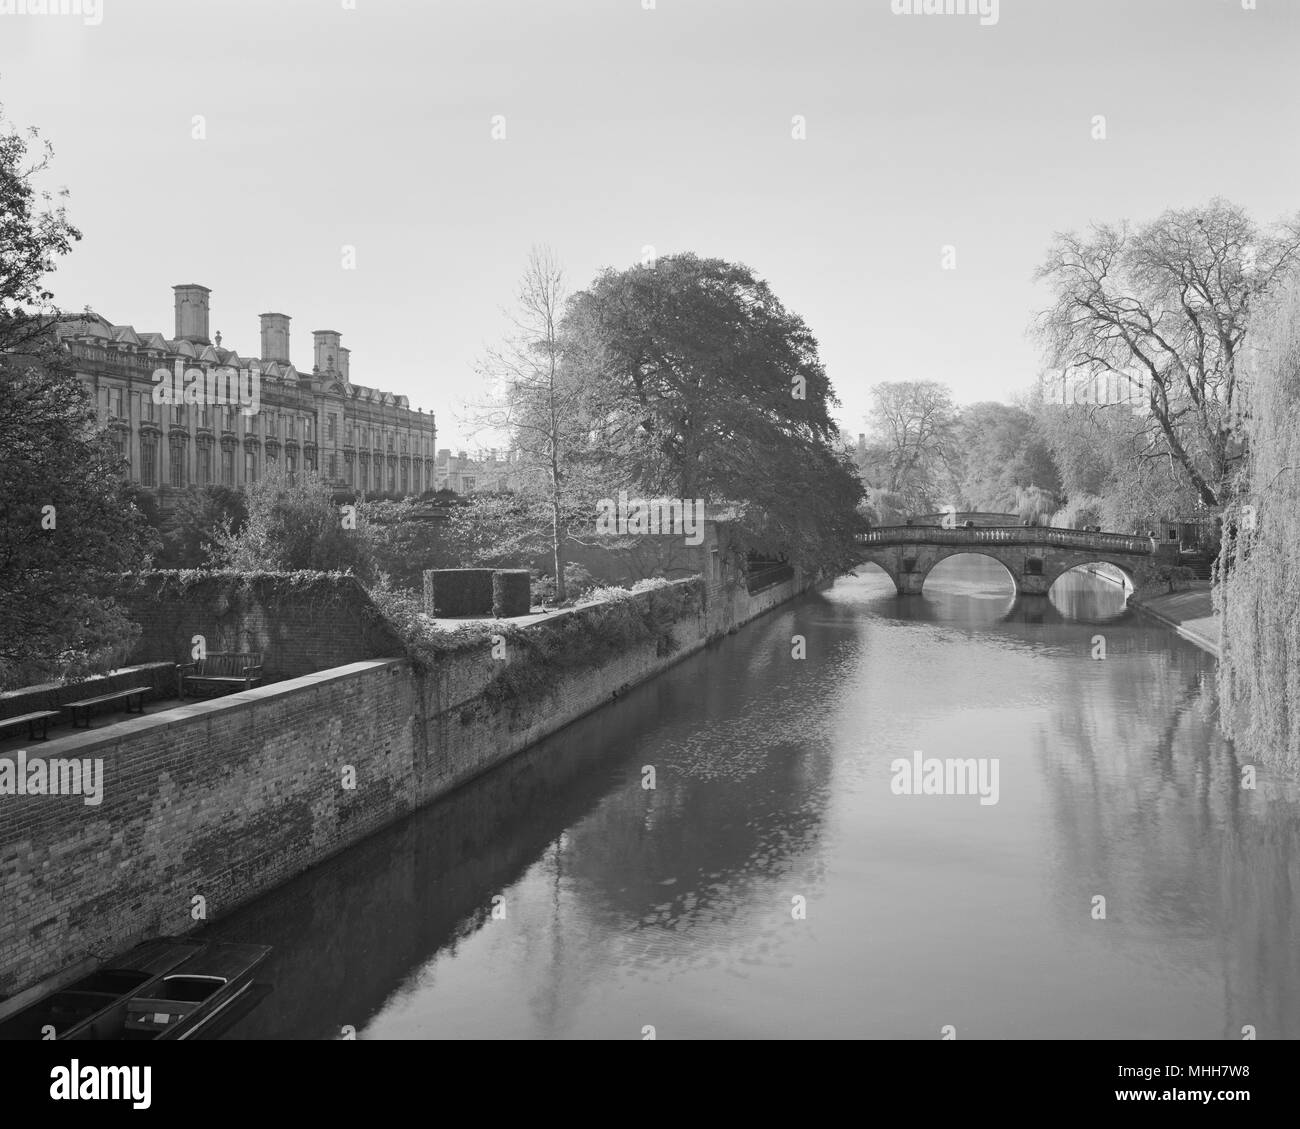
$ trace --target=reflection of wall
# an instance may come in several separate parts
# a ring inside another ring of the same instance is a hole
[[[95,809],[82,805],[80,796],[9,796],[0,828],[0,904],[14,909],[0,917],[0,993],[13,993],[87,956],[108,957],[150,933],[183,933],[193,926],[191,899],[199,893],[213,919],[514,755],[544,737],[795,594],[791,581],[750,597],[743,588],[710,595],[705,611],[672,625],[679,649],[662,655],[656,639],[630,647],[603,666],[557,679],[547,698],[502,706],[485,701],[483,693],[501,668],[490,644],[442,660],[427,677],[419,677],[405,659],[373,659],[50,741],[40,749],[44,757],[104,759],[104,800]],[[354,773],[355,788],[343,784],[345,766]]]

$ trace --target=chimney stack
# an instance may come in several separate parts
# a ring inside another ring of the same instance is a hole
[[[338,359],[339,344],[341,335],[337,331],[325,330],[313,332],[314,342],[314,368],[320,372],[326,373],[338,371]]]
[[[289,324],[291,320],[290,316],[278,313],[264,313],[260,315],[261,335],[261,360],[290,363]]]
[[[339,372],[345,382],[349,382],[350,349],[343,347],[339,347],[338,352],[338,366]]]
[[[175,298],[175,338],[206,346],[211,343],[208,336],[209,318],[209,288],[196,284],[181,284],[173,287]]]

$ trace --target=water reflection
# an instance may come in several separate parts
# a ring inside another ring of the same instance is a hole
[[[348,1023],[364,1037],[637,1037],[651,1024],[659,1037],[933,1037],[949,1022],[965,1037],[1237,1037],[1248,1022],[1265,1038],[1300,1035],[1300,969],[1296,949],[1296,785],[1261,775],[1258,790],[1242,790],[1236,756],[1214,727],[1213,660],[1160,627],[1124,611],[1122,588],[1081,572],[1061,578],[1048,598],[1016,600],[1000,564],[968,558],[932,575],[922,597],[898,598],[883,573],[854,579],[774,613],[469,786],[213,927],[213,934],[275,945],[269,975],[277,990],[231,1037],[334,1037]],[[925,755],[999,758],[1001,802],[987,808],[964,796],[894,796],[889,787],[892,758]],[[1091,917],[1095,895],[1106,897],[1106,920]],[[806,658],[792,659],[793,637],[805,639]],[[1097,634],[1105,635],[1106,659],[1092,658]]]

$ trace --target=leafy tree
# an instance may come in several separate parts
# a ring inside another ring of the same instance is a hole
[[[334,503],[330,486],[313,472],[300,471],[291,476],[277,464],[271,464],[266,475],[246,487],[247,518],[237,531],[229,518],[214,532],[212,562],[216,566],[245,571],[282,571],[313,570],[351,572],[367,583],[376,578],[375,559],[365,518],[359,508],[354,516]]]
[[[737,504],[739,544],[767,555],[785,555],[794,563],[827,565],[843,559],[862,487],[848,458],[833,448],[838,433],[828,411],[837,402],[818,356],[816,340],[802,319],[786,310],[767,284],[742,265],[682,253],[622,271],[606,270],[572,304],[564,328],[586,342],[605,377],[598,412],[591,412],[591,446],[610,499],[624,488],[635,494]]]
[[[1300,638],[1295,611],[1300,604],[1300,277],[1293,276],[1276,294],[1264,312],[1253,382],[1246,481],[1223,516],[1225,525],[1215,603],[1222,617],[1223,652],[1218,671],[1223,729],[1243,749],[1246,760],[1253,757],[1295,773],[1300,767]]]
[[[1056,301],[1039,316],[1038,326],[1050,366],[1090,379],[1114,380],[1137,397],[1144,408],[1142,459],[1171,461],[1207,507],[1219,505],[1240,449],[1238,430],[1243,352],[1253,308],[1300,258],[1300,217],[1263,231],[1238,207],[1216,198],[1207,207],[1168,211],[1150,223],[1133,230],[1127,224],[1094,226],[1089,236],[1059,235],[1037,277],[1050,285]]]
[[[1186,477],[1167,459],[1162,462],[1142,458],[1148,439],[1148,420],[1136,410],[1119,405],[1101,410],[1080,404],[1067,407],[1044,405],[1039,411],[1039,425],[1061,474],[1061,488],[1068,502],[1054,522],[1061,525],[1098,524],[1109,530],[1145,530],[1164,518],[1193,512],[1200,502]]]
[[[22,133],[5,131],[0,111],[0,688],[83,675],[112,667],[124,657],[139,631],[102,587],[103,574],[139,567],[155,547],[142,512],[130,502],[120,476],[121,463],[97,422],[91,397],[75,375],[65,370],[51,330],[58,312],[43,280],[81,234],[68,222],[63,206],[51,207],[51,196],[36,192],[31,178],[45,168],[52,153],[47,143],[31,158],[28,147],[40,139],[35,129]]]
[[[88,392],[74,375],[27,366],[15,372],[10,358],[0,357],[0,524],[0,686],[6,688],[103,671],[123,661],[140,630],[102,587],[103,575],[142,567],[156,546],[143,513],[129,502],[120,475],[121,462],[96,421]]]
[[[960,474],[960,509],[1006,512],[1016,507],[1018,490],[1036,487],[1050,495],[1059,494],[1061,487],[1060,476],[1049,444],[1040,431],[1037,418],[1024,408],[995,402],[982,402],[961,408],[955,428]]]
[[[422,588],[422,574],[425,569],[462,567],[462,563],[450,543],[447,521],[432,521],[425,513],[426,507],[407,499],[402,501],[381,500],[360,502],[359,515],[373,554],[378,572],[389,577],[394,585],[414,590]]]
[[[169,568],[197,568],[206,566],[215,549],[215,536],[228,520],[234,533],[239,533],[247,514],[246,502],[242,491],[218,484],[204,487],[190,487],[177,496],[171,510],[165,514],[151,515],[151,523],[160,530],[163,544],[157,565]],[[142,491],[142,505],[157,509],[148,491]]]
[[[64,204],[54,204],[54,194],[34,188],[34,177],[46,170],[54,153],[49,141],[42,141],[35,126],[23,131],[4,128],[4,110],[0,104],[0,354],[50,355],[50,331],[59,313],[44,282],[60,257],[67,254],[82,233],[69,222]],[[66,189],[58,196],[67,197]]]

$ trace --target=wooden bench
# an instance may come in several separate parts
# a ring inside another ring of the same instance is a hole
[[[177,668],[178,694],[184,700],[187,690],[214,695],[251,688],[262,683],[262,653],[220,652],[210,652],[204,658],[190,664],[179,664]]]
[[[90,720],[93,709],[98,706],[122,701],[126,702],[126,712],[144,713],[143,695],[153,688],[149,686],[139,686],[109,693],[86,699],[67,703],[64,708],[72,713],[74,728],[80,724],[80,720],[84,717],[86,729],[90,727]],[[131,707],[134,698],[136,708]]]
[[[29,740],[48,740],[49,719],[59,715],[59,711],[42,710],[0,720],[0,730],[26,723],[28,727]],[[41,736],[37,738],[34,731],[35,726],[39,721],[42,731]]]

